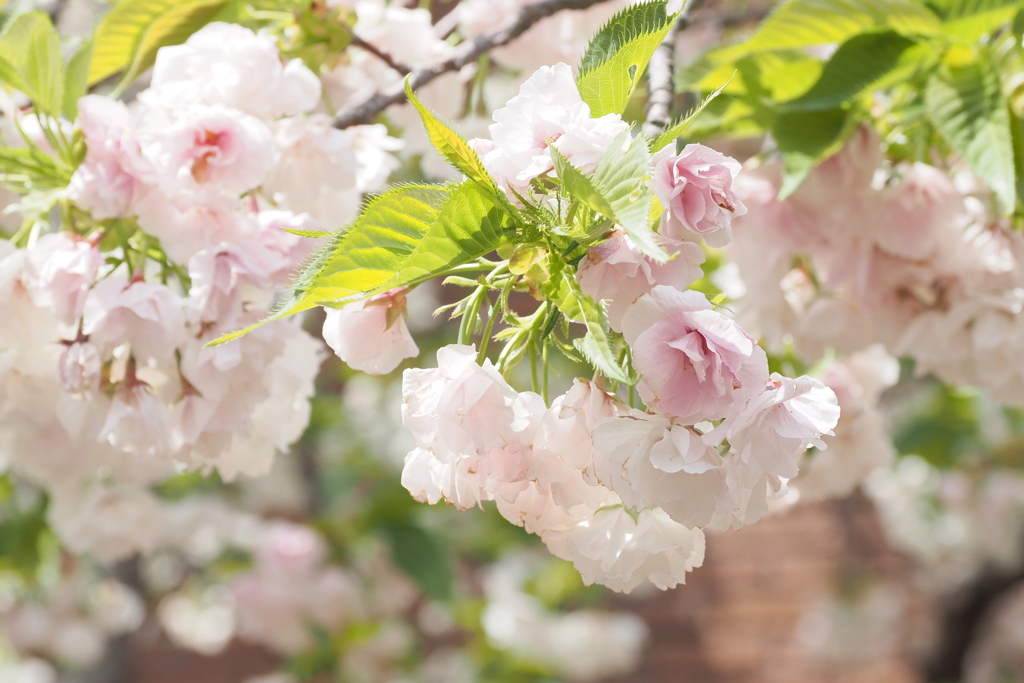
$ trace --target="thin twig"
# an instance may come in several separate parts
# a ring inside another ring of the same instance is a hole
[[[412,71],[410,75],[410,82],[413,89],[419,88],[445,73],[456,71],[475,61],[482,55],[497,47],[507,44],[527,31],[535,24],[545,18],[565,10],[582,10],[610,0],[544,0],[521,8],[514,19],[496,31],[479,36],[460,45],[453,56],[437,64]],[[368,123],[389,106],[405,101],[404,84],[396,83],[390,87],[380,90],[365,101],[339,114],[334,121],[334,127],[341,129]]]
[[[369,52],[389,66],[393,70],[404,76],[411,72],[411,68],[395,59],[390,53],[368,42],[356,34],[351,28],[346,26],[351,38],[351,44]]]

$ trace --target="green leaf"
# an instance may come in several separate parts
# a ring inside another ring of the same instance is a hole
[[[7,64],[0,68],[0,73],[7,71],[8,64],[17,77],[7,82],[12,86],[23,91],[40,110],[55,117],[61,115],[64,87],[64,71],[58,35],[48,15],[40,11],[31,11],[14,17],[6,25],[0,40],[0,56]]]
[[[71,57],[66,66],[63,101],[63,113],[67,119],[73,121],[77,115],[77,101],[86,94],[88,86],[88,74],[92,59],[93,51],[93,43],[90,39],[83,42]]]
[[[295,290],[296,300],[309,299],[315,303],[340,302],[368,293],[387,291],[385,285],[393,279],[406,260],[416,249],[439,217],[440,209],[451,199],[451,188],[446,186],[411,185],[394,188],[370,200],[361,214],[348,230],[340,233],[318,253],[299,277]]]
[[[635,383],[623,369],[618,362],[611,344],[607,318],[603,307],[582,291],[572,272],[564,267],[542,286],[544,292],[569,321],[585,324],[587,331],[585,337],[575,339],[574,344],[592,366],[612,380],[628,384]]]
[[[453,574],[450,554],[445,546],[437,536],[412,523],[392,522],[383,527],[390,540],[392,558],[396,566],[418,585],[425,595],[438,600],[446,600],[451,598],[453,593]]]
[[[658,243],[655,234],[650,230],[649,220],[651,193],[647,183],[651,170],[650,155],[645,137],[639,136],[631,141],[625,153],[620,151],[629,134],[625,132],[612,143],[600,161],[593,175],[588,178],[575,168],[553,147],[549,147],[557,175],[569,193],[592,209],[621,226],[644,254],[659,262],[667,262],[668,256]]]
[[[1016,185],[1017,196],[1019,201],[1024,203],[1024,120],[1017,116],[1011,111],[1009,114],[1010,118],[1015,167]]]
[[[654,2],[640,3],[630,6],[613,17],[591,40],[581,61],[577,83],[582,98],[590,107],[592,116],[597,117],[609,114],[622,114],[652,55],[665,38],[678,15],[667,15],[665,2],[661,0]]]
[[[892,31],[862,34],[852,38],[839,47],[826,64],[820,77],[810,90],[798,98],[782,105],[785,109],[818,110],[835,108],[861,95],[893,83],[892,76],[895,71],[897,78],[905,77],[907,70],[903,58],[917,43],[913,40]],[[918,63],[932,53],[916,51],[911,54]]]
[[[950,146],[991,188],[1006,212],[1012,211],[1015,200],[1015,168],[1008,106],[1003,94],[999,74],[988,53],[981,53],[972,60],[943,65],[930,79],[925,91],[925,102],[928,118]]]
[[[694,121],[714,99],[716,99],[731,82],[732,78],[711,93],[699,104],[675,123],[671,125],[652,142],[650,152],[656,153],[682,136]]]
[[[181,44],[193,33],[211,21],[226,4],[226,0],[121,0],[103,19],[96,31],[94,57],[89,72],[88,81],[90,85],[121,71],[126,71],[120,89],[154,63],[157,50],[165,46]]]
[[[783,199],[795,191],[817,163],[836,151],[840,144],[849,121],[848,112],[842,109],[830,109],[821,111],[803,111],[781,112],[778,116],[772,130],[772,134],[783,156],[784,176],[779,198]]]
[[[1009,23],[1021,8],[1021,0],[942,0],[933,4],[943,20],[942,33],[973,43]]]
[[[416,98],[412,90],[408,77],[405,82],[405,92],[408,99],[419,112],[430,141],[442,156],[470,179],[478,183],[494,195],[500,194],[496,184],[486,170],[475,151],[468,144],[465,139],[439,118]]]
[[[349,229],[335,233],[330,242],[318,251],[297,279],[291,299],[272,315],[244,329],[225,335],[210,343],[212,347],[234,340],[265,324],[315,307],[320,304],[354,297],[365,291],[374,291],[395,275],[403,262],[414,250],[438,216],[438,210],[449,198],[450,190],[444,186],[410,185],[394,188],[369,200],[362,212]]]
[[[338,233],[312,260],[299,277],[291,300],[272,316],[250,327],[215,340],[211,345],[217,345],[235,339],[264,324],[320,305],[337,307],[402,286],[412,286],[445,274],[452,268],[486,255],[511,238],[511,220],[475,182],[468,181],[456,186],[409,185],[395,188],[372,199],[349,229]]]
[[[0,149],[0,182],[14,185],[22,191],[35,189],[40,190],[60,188],[66,187],[70,179],[70,172],[66,169],[58,166],[52,157],[35,149],[5,147]]]
[[[496,206],[492,198],[473,182],[466,182],[456,187],[447,202],[442,206],[434,223],[391,280],[377,291],[386,291],[395,287],[414,285],[445,274],[448,270],[486,255],[511,239],[513,230],[510,218],[503,210]]]
[[[890,29],[904,35],[931,35],[940,32],[941,25],[938,17],[922,4],[913,0],[789,0],[777,6],[751,39],[737,45],[717,50],[713,54],[714,63],[730,62],[755,52],[843,42],[860,33]]]

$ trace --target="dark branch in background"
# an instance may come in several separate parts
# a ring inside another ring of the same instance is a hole
[[[454,56],[437,64],[412,71],[410,77],[412,89],[417,89],[446,73],[459,70],[468,64],[475,62],[480,56],[517,38],[543,19],[566,10],[582,10],[609,0],[543,0],[537,3],[523,7],[512,21],[496,31],[482,35],[459,45]],[[398,83],[379,91],[364,102],[340,113],[334,120],[334,126],[341,129],[372,122],[376,116],[390,106],[406,100],[403,83]]]
[[[359,37],[350,27],[346,27],[351,39],[351,44],[369,52],[389,66],[390,68],[404,76],[411,72],[411,69],[403,63],[399,62],[389,53]]]
[[[994,607],[1017,586],[1024,582],[1024,567],[1009,571],[991,569],[982,572],[958,594],[946,600],[939,623],[938,638],[930,659],[924,664],[924,682],[929,683],[948,683],[962,680],[965,672],[966,656],[981,634],[987,621],[994,613]]]

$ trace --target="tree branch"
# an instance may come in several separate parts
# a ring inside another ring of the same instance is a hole
[[[1024,581],[1024,567],[1009,571],[985,570],[958,594],[947,601],[939,622],[938,640],[930,658],[923,665],[923,680],[929,683],[944,683],[961,680],[965,672],[966,656],[974,643],[986,619],[992,612],[993,607],[1014,588]]]
[[[675,42],[685,20],[681,17],[669,31],[664,41],[654,52],[648,66],[648,88],[649,92],[644,133],[649,137],[654,138],[664,132],[671,122],[672,105],[674,101],[673,67],[675,54]]]
[[[667,34],[665,39],[652,56],[647,68],[648,80],[648,103],[646,111],[646,120],[643,128],[646,135],[651,138],[656,137],[666,130],[672,121],[672,107],[675,97],[674,75],[675,53],[675,45],[679,33],[689,25],[691,12],[701,0],[688,0],[684,10]]]
[[[404,76],[411,72],[411,69],[404,64],[396,60],[391,54],[376,46],[366,41],[355,33],[354,30],[346,25],[345,27],[349,34],[352,45],[367,51],[385,63],[393,70]]]
[[[496,31],[479,36],[460,45],[455,55],[440,63],[410,72],[410,82],[413,89],[419,88],[446,73],[459,70],[493,49],[513,41],[543,19],[565,10],[582,10],[609,0],[543,0],[522,8],[513,20]],[[379,114],[390,106],[405,101],[404,84],[397,83],[377,92],[367,100],[339,114],[334,121],[334,126],[339,129],[369,123]]]

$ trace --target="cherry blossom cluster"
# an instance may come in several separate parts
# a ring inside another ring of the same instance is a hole
[[[881,341],[892,355],[914,358],[918,373],[933,372],[947,382],[980,386],[1002,403],[1024,404],[1024,382],[1020,372],[1022,304],[1024,300],[1024,241],[993,208],[993,197],[966,171],[951,172],[924,163],[885,164],[880,138],[873,130],[863,125],[840,152],[814,169],[796,192],[780,202],[781,166],[774,162],[754,164],[742,174],[736,190],[749,212],[737,222],[737,238],[728,249],[740,280],[723,283],[739,301],[739,319],[776,350],[791,342],[799,356],[813,362],[829,347],[848,354]]]
[[[0,331],[0,444],[17,472],[51,492],[50,521],[69,547],[109,563],[150,548],[154,537],[125,528],[143,529],[156,517],[157,501],[145,487],[183,469],[216,469],[224,480],[266,473],[276,452],[287,450],[307,426],[314,379],[324,356],[321,343],[292,323],[264,329],[229,347],[207,348],[209,340],[265,317],[317,243],[289,231],[316,231],[346,223],[358,209],[363,193],[380,188],[397,162],[390,154],[398,145],[379,124],[340,132],[319,107],[320,81],[300,60],[282,61],[274,37],[231,24],[211,24],[178,46],[159,51],[150,86],[130,105],[95,94],[80,99],[78,122],[87,150],[64,195],[73,202],[74,221],[59,233],[36,228],[13,243],[0,243],[0,305],[6,324]]]
[[[651,185],[663,208],[658,240],[671,258],[662,264],[643,254],[625,234],[618,232],[589,250],[575,275],[584,293],[606,303],[610,327],[622,334],[639,378],[635,388],[648,410],[637,410],[594,383],[580,380],[548,405],[538,393],[516,391],[488,359],[479,360],[475,347],[451,344],[437,352],[438,368],[406,370],[403,383],[403,422],[415,437],[416,447],[407,457],[402,482],[418,500],[435,503],[443,499],[463,510],[491,500],[508,520],[540,536],[553,554],[573,562],[586,581],[628,592],[648,579],[661,589],[675,586],[704,559],[704,528],[735,529],[758,520],[785,480],[796,476],[801,456],[809,447],[826,448],[821,436],[832,434],[840,414],[834,392],[810,376],[791,379],[769,371],[767,357],[755,340],[697,291],[686,289],[700,276],[703,253],[698,240],[721,246],[730,240],[731,219],[746,210],[731,188],[740,164],[704,146],[689,145],[678,155],[670,147],[654,156]],[[578,93],[568,65],[540,68],[505,107],[495,112],[490,138],[470,141],[493,178],[519,203],[546,202],[534,179],[553,176],[552,147],[583,172],[593,168],[610,145],[628,143],[628,126],[617,114],[593,118]],[[395,367],[403,354],[394,352],[408,333],[399,316],[385,314],[391,304],[380,299],[366,305],[376,307],[377,335],[352,340],[390,357],[379,369]]]

